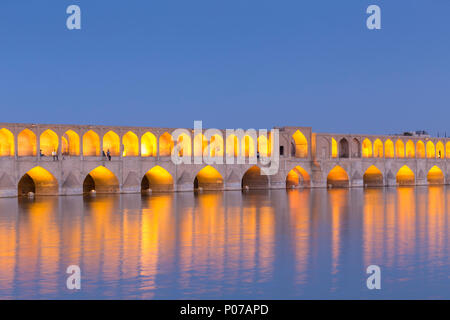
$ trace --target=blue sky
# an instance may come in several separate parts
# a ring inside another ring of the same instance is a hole
[[[450,130],[448,125],[450,93],[450,0],[409,0],[383,1],[343,0],[339,1],[261,0],[127,0],[108,1],[98,0],[0,0],[0,92],[1,122],[65,123],[86,124],[192,127],[194,120],[203,120],[204,127],[231,128],[268,128],[285,125],[310,126],[317,132],[387,133],[424,129],[433,134]],[[72,4],[80,5],[82,12],[82,31],[69,31],[66,27],[66,7]],[[382,8],[382,30],[372,32],[366,28],[366,8],[372,3]]]

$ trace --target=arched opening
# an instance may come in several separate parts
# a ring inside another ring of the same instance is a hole
[[[425,158],[425,146],[423,142],[419,140],[416,145],[416,154],[418,158]]]
[[[18,138],[18,156],[36,156],[36,146],[37,142],[36,140],[36,136],[32,131],[28,129],[25,129],[19,133]]]
[[[32,192],[37,195],[58,195],[58,183],[55,177],[48,171],[41,167],[35,167],[26,173],[20,180],[18,186],[18,196],[25,196]]]
[[[120,137],[116,133],[112,131],[108,131],[103,137],[103,150],[106,154],[109,150],[111,156],[120,156]]]
[[[405,148],[404,144],[402,140],[398,139],[396,142],[395,149],[396,147],[396,157],[399,158],[404,158],[405,154]]]
[[[110,170],[102,166],[100,166],[90,172],[86,177],[83,183],[83,192],[88,193],[94,190],[97,193],[115,193],[119,192],[119,183],[117,177]]]
[[[436,156],[438,159],[442,159],[445,158],[445,151],[443,143],[440,140],[436,145]]]
[[[359,140],[356,138],[355,137],[352,141],[352,149],[353,157],[361,158],[361,149]]]
[[[222,136],[218,134],[213,134],[215,135],[211,136],[210,147],[210,156],[213,157],[223,157],[224,153],[224,149],[223,140]]]
[[[330,187],[334,187],[332,188],[339,187],[344,188],[349,187],[349,178],[347,173],[343,168],[339,166],[335,166],[329,173],[327,177],[327,186]]]
[[[426,145],[426,152],[427,158],[435,158],[436,156],[435,151],[435,147],[433,142],[432,141],[428,141]]]
[[[409,158],[415,158],[415,147],[414,143],[410,140],[406,143],[406,157]]]
[[[223,190],[223,177],[213,166],[207,166],[200,170],[195,178],[194,185],[194,189],[202,189],[207,191],[210,190]]]
[[[49,129],[45,131],[40,135],[40,149],[43,155],[46,156],[51,156],[53,151],[54,152],[58,152],[59,140],[58,135],[53,131]]]
[[[144,157],[156,157],[157,155],[157,143],[156,138],[154,134],[150,132],[146,132],[141,138],[141,156]]]
[[[376,166],[372,165],[366,171],[363,176],[363,183],[365,187],[379,187],[384,185],[383,182],[383,175],[382,173]]]
[[[271,152],[270,147],[270,142],[269,140],[266,135],[261,135],[257,138],[258,148],[258,152],[259,156],[263,157],[267,157],[270,156]]]
[[[160,136],[159,141],[159,155],[164,157],[165,156],[170,156],[174,146],[174,142],[171,135],[167,132],[166,132]]]
[[[338,155],[338,149],[337,142],[332,136],[331,141],[331,156],[332,158],[336,158]]]
[[[126,157],[135,157],[139,156],[139,139],[136,134],[132,133],[134,132],[129,131],[124,135],[122,139],[124,148],[123,152],[123,156]]]
[[[173,180],[172,176],[168,171],[163,168],[159,166],[155,166],[150,170],[146,173],[142,180],[141,185],[141,189],[143,193],[149,190],[153,192],[166,192],[173,191]]]
[[[226,152],[228,157],[238,157],[239,155],[239,141],[237,137],[237,136],[232,134],[232,135],[227,136],[226,141]]]
[[[306,138],[301,131],[297,130],[293,135],[293,138],[295,142],[295,157],[306,158],[308,155],[308,143]]]
[[[243,138],[242,145],[243,149],[242,152],[246,158],[255,156],[255,142],[253,137],[249,135],[245,135]]]
[[[206,148],[208,147],[208,141],[204,135],[202,134],[197,134],[194,138],[194,156],[199,157],[203,156],[204,153]]]
[[[410,185],[414,185],[415,183],[415,176],[413,172],[409,167],[405,165],[406,166],[401,167],[398,172],[396,178],[397,184],[401,186]]]
[[[385,157],[388,158],[394,158],[394,145],[392,141],[393,140],[387,139],[385,142]]]
[[[367,158],[372,157],[372,144],[370,140],[366,138],[366,139],[363,140],[362,147],[362,154],[364,158]]]
[[[450,141],[446,143],[446,151],[445,155],[446,153],[446,158],[450,158]]]
[[[185,156],[191,156],[191,140],[190,136],[185,133],[182,133],[178,136],[177,141],[177,146],[179,146],[179,149],[178,154],[180,157]]]
[[[443,185],[444,183],[444,175],[442,171],[439,167],[435,166],[433,166],[429,171],[427,175],[427,178],[428,184],[433,185]]]
[[[0,130],[0,156],[3,157],[14,156],[15,152],[15,149],[14,136],[10,130],[3,128],[1,129]]]
[[[378,158],[382,158],[383,156],[383,144],[380,139],[376,139],[373,146],[374,157]]]
[[[66,156],[79,156],[80,152],[80,139],[78,134],[71,130],[67,130],[69,131],[66,131],[62,138],[62,154]]]
[[[86,156],[100,156],[100,139],[97,133],[91,130],[90,130],[83,135],[83,155]]]
[[[268,187],[268,179],[267,175],[262,175],[261,172],[260,168],[256,166],[253,166],[247,170],[242,179],[242,188],[245,189],[255,190],[258,189],[267,189]]]
[[[342,158],[348,158],[349,156],[349,145],[347,140],[348,139],[342,138],[339,143],[339,157]]]
[[[288,188],[309,187],[310,185],[310,177],[306,170],[299,166],[296,166],[289,172],[286,178],[286,188]]]

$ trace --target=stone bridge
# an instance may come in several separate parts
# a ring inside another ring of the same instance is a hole
[[[450,154],[450,139],[425,136],[381,135],[362,135],[313,133],[310,127],[284,127],[276,128],[279,132],[279,144],[273,153],[272,135],[250,130],[244,131],[240,134],[231,134],[224,130],[205,130],[181,129],[142,127],[118,127],[75,125],[53,125],[0,123],[0,197],[11,197],[27,195],[31,192],[37,195],[77,195],[90,192],[105,193],[139,193],[204,190],[230,190],[317,187],[361,187],[442,184],[449,182],[447,165]],[[207,155],[219,160],[214,164],[174,164],[171,156],[174,152],[183,157],[193,159]],[[275,175],[261,175],[260,159],[274,157],[279,158],[279,169]],[[245,159],[243,163],[230,162],[226,159],[240,156]]]

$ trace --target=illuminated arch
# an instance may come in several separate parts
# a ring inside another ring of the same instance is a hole
[[[414,141],[409,140],[406,144],[406,157],[409,158],[415,158],[415,146],[413,142]]]
[[[103,166],[99,166],[90,172],[86,177],[83,183],[83,192],[88,193],[94,190],[98,193],[115,193],[119,192],[119,183],[117,177],[110,170]]]
[[[79,135],[75,132],[71,130],[67,130],[62,137],[62,150],[61,150],[63,155],[74,156],[79,156],[80,154],[80,140]]]
[[[242,154],[246,157],[254,157],[255,155],[255,142],[252,136],[248,135],[245,135],[242,140],[242,145],[241,143],[242,149]]]
[[[268,187],[268,179],[267,175],[262,175],[261,172],[260,168],[256,166],[253,166],[247,170],[244,175],[242,179],[242,188],[245,189],[267,189]]]
[[[194,181],[194,189],[202,188],[204,190],[223,190],[223,178],[221,174],[213,167],[208,165],[199,171]]]
[[[405,154],[405,149],[404,142],[401,140],[399,138],[396,142],[395,146],[396,152],[396,157],[399,158],[404,158]]]
[[[159,166],[155,166],[150,170],[146,173],[142,180],[141,187],[141,191],[145,191],[150,189],[153,192],[164,192],[173,191],[174,186],[173,185],[173,180],[172,176],[168,171],[163,168]]]
[[[286,178],[286,188],[295,188],[299,186],[309,186],[310,184],[310,177],[306,170],[299,166],[296,166],[289,172]]]
[[[394,158],[395,153],[394,152],[394,145],[392,141],[393,140],[387,139],[385,142],[385,157],[388,158]]]
[[[238,157],[239,155],[239,141],[236,135],[232,134],[226,137],[226,153],[228,157]]]
[[[363,182],[364,186],[369,187],[383,186],[384,185],[383,180],[383,175],[382,173],[376,166],[372,165],[366,171],[363,176]]]
[[[425,147],[424,143],[420,140],[416,143],[416,156],[419,158],[425,158]]]
[[[446,153],[445,151],[446,158],[450,158],[450,141],[446,143]]]
[[[192,150],[191,141],[191,137],[187,134],[183,132],[178,136],[177,140],[177,144],[180,148],[178,154],[180,157],[183,156],[191,156],[192,153],[191,148]]]
[[[349,187],[349,178],[347,173],[343,168],[339,166],[335,166],[329,173],[327,177],[327,186],[336,187]]]
[[[266,157],[270,156],[271,152],[270,147],[270,136],[269,138],[265,135],[261,135],[257,138],[257,142],[258,152],[261,157]]]
[[[26,196],[29,192],[33,192],[37,195],[58,195],[58,182],[54,176],[50,172],[43,168],[38,166],[28,171],[20,180],[18,184],[18,196]]]
[[[15,152],[15,149],[14,136],[10,130],[3,128],[1,129],[0,130],[0,157],[3,157],[14,156]]]
[[[428,141],[426,144],[426,157],[429,158],[435,158],[436,156],[434,143],[432,141]]]
[[[415,176],[413,172],[408,166],[405,165],[401,167],[397,173],[396,178],[397,184],[401,186],[406,185],[414,185],[415,183]]]
[[[120,138],[118,134],[117,134],[113,131],[108,131],[103,137],[103,150],[106,154],[109,150],[111,156],[119,156],[120,154]]]
[[[381,158],[383,157],[383,144],[380,139],[375,139],[373,147],[374,157]]]
[[[437,141],[439,142],[436,145],[436,157],[440,159],[446,158],[445,157],[445,149],[443,143],[441,141]]]
[[[222,136],[218,134],[213,134],[215,135],[211,136],[210,145],[210,156],[213,157],[223,157],[224,153],[224,149],[223,138]]]
[[[331,142],[331,154],[332,158],[336,158],[338,155],[338,148],[336,140],[332,137],[331,140],[332,144]]]
[[[172,152],[174,146],[174,142],[171,135],[167,132],[166,132],[160,136],[159,139],[159,155],[162,156],[170,156]]]
[[[97,133],[91,130],[90,130],[83,135],[83,155],[86,156],[100,156],[100,139]]]
[[[136,134],[130,131],[123,136],[122,141],[124,147],[123,154],[124,157],[134,157],[139,156],[139,139]]]
[[[36,143],[37,145],[36,135],[32,131],[28,129],[25,129],[19,133],[18,138],[18,156],[36,156]]]
[[[372,144],[370,140],[366,138],[366,139],[363,140],[362,147],[362,155],[365,159],[366,158],[372,157]]]
[[[295,157],[305,158],[308,157],[308,143],[306,138],[302,132],[298,130],[293,134],[293,138],[295,142]]]
[[[156,157],[157,155],[157,143],[156,138],[154,134],[150,132],[146,132],[141,138],[141,156],[144,157]]]
[[[59,138],[57,134],[53,131],[49,129],[46,129],[40,136],[40,150],[42,150],[43,155],[47,156],[51,156],[53,151],[58,152],[59,140]]]
[[[444,184],[444,175],[442,171],[439,167],[435,166],[433,166],[429,171],[427,175],[427,178],[428,184],[433,185],[440,185]]]
[[[206,148],[208,147],[208,141],[204,135],[200,133],[201,134],[197,134],[194,138],[194,156],[198,157],[203,156],[204,153]]]

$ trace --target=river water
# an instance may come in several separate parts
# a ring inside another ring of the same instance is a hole
[[[139,195],[44,197],[33,199],[0,199],[0,299],[293,299],[403,299],[407,298],[450,299],[450,262],[449,258],[450,188],[442,187],[312,190],[276,190],[256,192],[179,193],[144,196]],[[366,285],[368,265],[378,265],[381,269],[381,290],[369,290]],[[67,268],[77,264],[81,270],[81,290],[70,290],[66,288]]]

